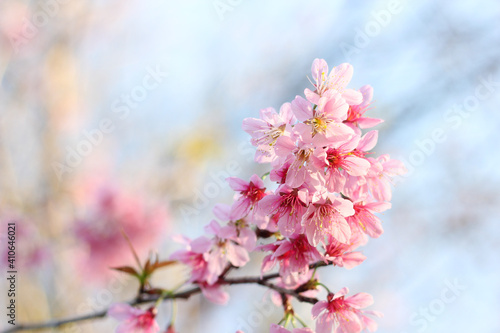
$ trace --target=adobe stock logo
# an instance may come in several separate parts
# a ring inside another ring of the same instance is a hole
[[[199,216],[203,209],[207,209],[214,200],[222,193],[224,188],[229,186],[225,180],[229,177],[233,177],[238,176],[242,173],[244,165],[243,161],[252,161],[255,153],[255,148],[251,145],[249,141],[245,140],[237,146],[238,158],[230,160],[225,164],[225,168],[217,173],[209,172],[211,180],[204,185],[202,189],[195,189],[193,193],[194,195],[190,201],[190,203],[181,204],[179,210],[182,217],[185,222],[188,223],[195,217]]]
[[[358,27],[355,29],[355,33],[352,44],[342,42],[338,45],[348,63],[352,61],[352,56],[358,54],[371,43],[372,39],[376,37],[381,33],[382,29],[386,27],[391,23],[394,16],[400,13],[403,9],[402,2],[399,0],[391,0],[385,9],[379,10],[372,10],[371,15],[372,19],[365,24],[363,28]]]
[[[66,152],[64,162],[53,161],[52,167],[60,181],[65,173],[70,173],[82,163],[85,157],[89,156],[97,146],[103,142],[105,136],[113,132],[117,126],[119,122],[129,117],[130,111],[136,109],[149,96],[150,92],[159,87],[167,75],[158,65],[154,68],[148,66],[146,69],[147,74],[143,76],[141,83],[136,85],[127,94],[123,94],[112,102],[111,107],[112,117],[106,117],[101,119],[96,127],[82,132],[83,137],[72,147],[68,145],[65,147]],[[112,119],[117,117],[119,119]]]
[[[459,297],[468,287],[462,284],[456,277],[452,282],[445,280],[445,287],[441,291],[439,297],[436,298],[430,301],[426,307],[421,307],[410,316],[410,325],[417,327],[417,332],[422,333],[428,328],[429,324],[436,321],[437,317],[443,313],[446,310],[447,306],[455,302]]]
[[[408,170],[407,174],[397,176],[393,178],[393,184],[395,185],[413,175],[418,167],[422,166],[430,156],[434,154],[438,145],[444,143],[452,130],[456,130],[462,126],[469,117],[479,110],[482,103],[497,95],[498,87],[500,87],[500,81],[496,81],[492,75],[489,75],[488,78],[480,77],[480,83],[475,87],[474,92],[467,96],[459,103],[457,103],[443,113],[444,124],[433,129],[428,137],[419,139],[414,141],[416,148],[411,151],[406,157],[398,156],[397,158],[404,163]]]
[[[238,317],[237,320],[237,330],[242,331],[246,333],[261,332],[260,328],[266,321],[270,317],[280,308],[276,307],[272,301],[270,292],[268,293],[262,301],[253,301],[254,309],[246,314],[246,318]]]
[[[15,53],[18,53],[22,47],[32,40],[39,34],[41,29],[47,25],[49,21],[58,15],[61,6],[69,2],[69,0],[48,0],[39,2],[39,10],[33,13],[29,18],[27,17],[23,18],[21,31],[15,35],[9,36],[9,40]]]

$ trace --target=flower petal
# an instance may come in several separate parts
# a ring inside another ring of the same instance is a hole
[[[372,295],[371,295],[367,293],[359,293],[352,296],[345,298],[345,302],[350,306],[357,309],[361,309],[369,306],[373,304],[374,302]]]
[[[327,308],[328,302],[326,301],[320,301],[313,305],[311,312],[313,319],[316,319],[321,312]]]
[[[292,110],[294,114],[299,121],[304,121],[309,119],[313,117],[313,112],[311,104],[301,96],[296,96],[296,97],[292,102],[291,104]]]

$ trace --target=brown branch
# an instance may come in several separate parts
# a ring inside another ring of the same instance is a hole
[[[3,333],[7,333],[23,331],[30,330],[41,330],[53,328],[57,328],[68,324],[73,323],[94,319],[102,318],[106,316],[108,309],[102,311],[89,314],[82,316],[71,318],[64,319],[60,320],[49,321],[44,323],[34,324],[22,324],[16,325],[12,328],[1,332]],[[188,290],[163,297],[165,300],[170,299],[187,299],[193,295],[201,292],[201,289],[199,287],[195,287]],[[149,298],[140,298],[128,303],[128,304],[133,305],[137,305],[154,302],[161,296],[159,295],[153,295]]]
[[[295,298],[299,301],[314,304],[318,302],[318,299],[304,296],[299,294],[296,289],[289,289],[283,288],[269,282],[269,280],[279,277],[279,273],[274,273],[263,276],[262,278],[258,277],[227,278],[219,280],[219,283],[222,283],[230,285],[243,284],[256,284],[264,286],[268,288],[276,291],[281,294],[289,295]],[[330,262],[318,262],[313,264],[309,265],[309,269],[313,269],[334,264]]]
[[[290,295],[299,301],[314,304],[318,301],[317,299],[300,295],[296,290],[282,288],[268,281],[279,277],[279,273],[272,273],[259,277],[226,278],[224,273],[221,277],[218,282],[222,284],[230,285],[249,284],[257,284],[276,291],[282,294]],[[102,318],[106,316],[108,309],[102,311],[89,314],[83,316],[64,319],[35,324],[20,324],[10,329],[1,332],[3,333],[9,333],[30,330],[41,330],[60,327],[69,324],[94,319]],[[163,300],[176,299],[187,299],[196,294],[201,292],[200,287],[194,287],[185,291],[164,296]],[[149,294],[143,294],[135,300],[127,303],[133,306],[157,301],[162,296],[158,294],[147,295]],[[318,262],[309,266],[310,269],[323,266],[331,265],[332,263]],[[226,272],[226,274],[230,271],[229,265]]]

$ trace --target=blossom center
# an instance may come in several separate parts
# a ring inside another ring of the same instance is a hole
[[[305,124],[313,126],[312,127],[312,136],[314,137],[317,133],[325,134],[327,129],[328,125],[332,120],[317,116],[313,118],[304,122]]]
[[[263,198],[265,194],[264,193],[265,189],[262,189],[254,185],[251,181],[247,190],[241,192],[241,193],[255,203],[256,202]]]
[[[345,157],[336,150],[338,149],[329,149],[327,152],[327,159],[330,168],[338,168],[342,167],[344,158]]]
[[[150,328],[153,324],[154,318],[154,314],[150,311],[138,316],[137,319],[137,326],[141,328]]]

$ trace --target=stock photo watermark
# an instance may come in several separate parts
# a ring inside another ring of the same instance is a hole
[[[112,303],[116,302],[115,295],[117,295],[124,291],[128,284],[128,279],[120,274],[112,277],[105,288],[99,290],[95,295],[87,297],[83,302],[76,306],[76,311],[78,315],[87,315],[98,311],[102,311],[108,308]],[[82,325],[78,323],[73,323],[61,329],[68,333],[80,333],[84,331]],[[62,298],[66,297],[66,291],[60,293]]]
[[[479,107],[481,103],[493,97],[495,93],[500,85],[500,81],[496,81],[491,74],[487,79],[480,77],[480,84],[475,87],[474,93],[464,98],[462,102],[454,105],[445,111],[443,115],[445,126],[437,127],[432,130],[430,136],[422,139],[415,140],[414,142],[417,148],[413,149],[406,157],[398,157],[405,165],[408,170],[406,175],[393,177],[393,183],[396,184],[411,176],[415,172],[416,168],[424,164],[427,159],[436,151],[436,147],[447,140],[449,131],[458,129]]]
[[[223,189],[228,186],[226,178],[240,175],[243,170],[242,156],[247,158],[244,160],[251,160],[255,153],[255,148],[249,142],[245,141],[238,145],[237,150],[239,158],[230,160],[226,162],[224,170],[217,172],[210,171],[209,173],[211,181],[207,182],[202,189],[195,189],[193,197],[190,204],[184,204],[180,205],[179,209],[183,219],[186,222],[190,221],[191,217],[199,215],[203,209],[205,209],[210,206],[211,202],[221,194]]]
[[[370,14],[371,20],[367,21],[363,27],[356,27],[353,39],[350,43],[344,42],[339,43],[339,47],[347,62],[352,62],[352,56],[360,53],[362,49],[366,48],[372,41],[375,38],[392,22],[393,18],[404,10],[403,1],[399,0],[391,0],[387,5],[385,9],[373,10]]]
[[[246,314],[246,317],[239,316],[237,319],[237,324],[236,329],[247,333],[257,332],[261,332],[260,327],[265,323],[265,319],[269,319],[274,313],[279,311],[279,307],[278,307],[273,303],[271,298],[271,294],[268,293],[261,301],[255,300],[253,303],[254,308]]]
[[[52,168],[60,181],[65,173],[70,173],[82,163],[85,157],[89,156],[97,146],[103,142],[105,135],[112,133],[117,126],[117,121],[107,117],[100,120],[98,124],[95,128],[88,130],[84,130],[81,135],[84,137],[73,146],[66,145],[65,150],[65,157],[63,162],[58,161],[52,163]],[[111,105],[111,112],[121,120],[125,119],[130,115],[130,111],[137,108],[148,96],[150,92],[158,88],[168,75],[158,65],[154,68],[150,67],[145,68],[147,73],[143,78],[140,84],[135,86],[127,93],[121,94],[120,97],[114,100]]]
[[[20,31],[16,34],[9,37],[9,40],[15,53],[18,53],[22,47],[35,38],[40,32],[49,22],[52,19],[57,16],[61,9],[61,5],[71,2],[67,0],[47,0],[39,2],[38,6],[39,6],[38,10],[27,17],[25,16],[22,21],[22,25]]]
[[[444,313],[447,307],[458,299],[467,288],[467,286],[463,284],[456,277],[453,281],[445,280],[445,287],[441,289],[439,296],[430,301],[426,306],[422,306],[416,311],[411,314],[409,322],[411,326],[415,327],[418,333],[425,332],[431,323],[435,322],[440,315]]]

